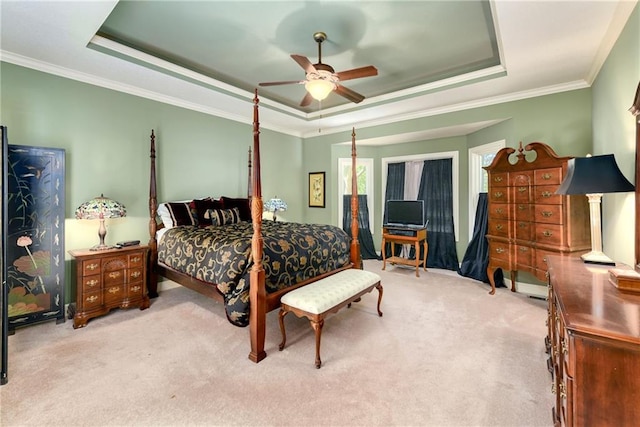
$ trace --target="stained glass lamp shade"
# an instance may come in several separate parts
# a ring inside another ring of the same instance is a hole
[[[287,209],[287,204],[282,200],[278,198],[273,198],[268,201],[264,203],[264,210],[267,211],[273,212],[273,221],[276,221],[276,211],[286,211]]]
[[[99,230],[98,233],[100,240],[99,244],[91,248],[91,250],[102,250],[112,248],[109,246],[105,245],[104,241],[106,234],[105,219],[110,218],[118,218],[126,216],[126,210],[125,206],[118,202],[102,195],[85,202],[76,209],[76,218],[79,219],[100,220]]]
[[[592,251],[581,256],[585,263],[612,265],[616,263],[603,253],[602,248],[601,215],[601,199],[604,193],[625,192],[634,191],[634,185],[628,181],[619,169],[613,154],[570,159],[567,166],[567,174],[556,193],[565,195],[578,194],[585,194],[589,200],[590,212],[591,237]]]

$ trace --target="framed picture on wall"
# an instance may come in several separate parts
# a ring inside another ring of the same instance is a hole
[[[309,175],[309,207],[314,207],[325,208],[325,172],[310,172]]]

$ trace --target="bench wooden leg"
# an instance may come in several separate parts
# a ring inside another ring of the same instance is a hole
[[[379,293],[377,305],[377,310],[380,317],[384,316],[380,309],[381,302],[383,294],[383,289],[382,285],[378,283],[376,286],[376,290],[377,289]]]
[[[316,354],[315,365],[318,370],[321,367],[320,350],[321,337],[322,329],[324,323],[324,319],[321,319],[318,321],[311,320],[311,325],[315,332],[316,348]]]
[[[286,340],[286,336],[284,322],[284,318],[288,312],[283,309],[280,309],[279,314],[279,320],[280,328],[282,336],[282,341],[279,345],[279,350],[282,351],[285,346]]]

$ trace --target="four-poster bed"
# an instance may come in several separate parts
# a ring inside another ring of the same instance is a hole
[[[151,297],[157,296],[157,282],[160,275],[224,304],[228,320],[238,326],[249,326],[251,348],[249,359],[257,363],[266,357],[265,349],[266,313],[280,307],[280,299],[285,293],[348,268],[362,268],[358,236],[358,205],[356,176],[352,178],[352,210],[351,237],[340,228],[328,225],[262,222],[263,206],[261,191],[261,175],[257,89],[253,101],[253,145],[249,155],[249,185],[250,217],[241,222],[237,210],[228,222],[218,222],[202,227],[195,225],[176,226],[163,231],[163,237],[159,239],[157,188],[155,134],[151,132],[149,210],[150,214],[149,227],[150,240],[149,293]],[[221,218],[233,209],[211,209],[206,212],[213,218]],[[352,131],[352,167],[355,171],[356,158],[355,131]],[[221,197],[221,207],[229,199]]]

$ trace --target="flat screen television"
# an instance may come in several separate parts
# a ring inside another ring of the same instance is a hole
[[[388,200],[386,203],[386,213],[387,217],[385,225],[388,226],[410,226],[419,227],[425,225],[424,204],[424,200]]]

